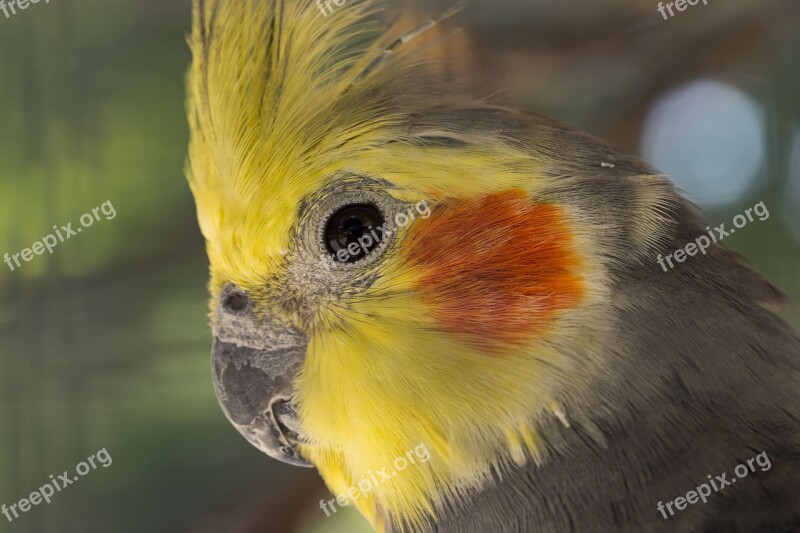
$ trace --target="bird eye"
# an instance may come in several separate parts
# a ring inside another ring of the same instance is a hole
[[[366,256],[379,245],[383,237],[384,216],[379,208],[371,204],[351,204],[343,207],[334,212],[329,218],[325,230],[324,241],[329,252],[341,263],[353,263]]]

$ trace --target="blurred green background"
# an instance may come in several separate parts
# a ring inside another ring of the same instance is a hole
[[[317,505],[326,492],[315,472],[276,463],[251,446],[227,422],[215,400],[210,375],[210,334],[206,324],[206,260],[190,194],[182,173],[187,136],[183,104],[183,77],[190,58],[184,41],[190,18],[189,0],[55,0],[37,3],[7,19],[0,11],[0,254],[14,254],[108,200],[118,212],[114,219],[104,220],[14,271],[0,263],[0,502],[9,505],[104,447],[114,464],[95,471],[10,524],[0,515],[1,532],[367,532],[359,515],[347,510],[327,519]],[[452,24],[465,27],[473,38],[464,51],[477,93],[569,121],[646,158],[672,176],[716,226],[762,200],[770,210],[770,219],[750,224],[724,242],[750,259],[754,267],[798,303],[800,293],[800,4],[790,0],[711,0],[663,21],[653,0],[474,0]],[[796,304],[787,315],[799,325]]]

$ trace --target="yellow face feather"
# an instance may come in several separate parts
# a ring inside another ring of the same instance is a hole
[[[391,195],[404,202],[426,201],[435,206],[519,190],[531,195],[548,187],[548,159],[488,132],[449,125],[420,126],[413,136],[408,133],[409,117],[445,99],[437,86],[426,83],[421,56],[399,49],[390,61],[370,67],[382,50],[401,34],[399,29],[382,34],[371,20],[376,3],[354,2],[324,18],[312,1],[194,1],[194,28],[189,41],[195,58],[188,77],[188,112],[192,134],[187,171],[211,265],[212,303],[227,282],[258,295],[264,285],[282,278],[303,199],[324,187],[336,174],[346,170],[387,181]],[[565,361],[558,355],[563,341],[591,347],[595,333],[581,324],[603,322],[594,305],[604,297],[606,281],[599,275],[588,234],[579,218],[564,207],[557,215],[571,229],[564,250],[554,250],[550,262],[564,254],[580,258],[564,267],[565,275],[576,276],[575,303],[561,305],[541,333],[496,354],[447,323],[454,320],[447,289],[420,289],[443,266],[413,260],[414,223],[398,235],[402,251],[387,258],[375,283],[344,302],[324,302],[315,311],[313,321],[282,309],[286,319],[309,332],[309,347],[295,387],[307,458],[318,468],[334,494],[340,494],[423,443],[431,453],[430,461],[410,467],[353,503],[378,528],[383,515],[413,528],[446,499],[486,482],[491,467],[546,459],[538,424],[560,413],[556,390],[566,371],[572,372],[574,391],[599,370],[599,360]],[[513,286],[506,301],[511,308],[534,305],[537,293],[516,294]],[[444,135],[464,144],[456,148],[420,144],[420,140]],[[473,101],[456,93],[446,98],[468,110]],[[529,220],[536,220],[556,214],[531,211]],[[520,258],[508,256],[510,269]]]

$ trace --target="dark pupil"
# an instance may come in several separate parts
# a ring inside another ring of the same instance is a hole
[[[335,212],[330,218],[326,227],[325,240],[328,250],[339,262],[350,263],[362,258],[378,246],[383,237],[382,231],[378,229],[385,223],[381,212],[376,206],[369,204],[352,204],[344,207]]]

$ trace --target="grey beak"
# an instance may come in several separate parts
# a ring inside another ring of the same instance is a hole
[[[295,466],[312,467],[298,452],[299,436],[299,425],[295,411],[291,404],[292,384],[305,352],[304,343],[293,343],[272,348],[259,349],[222,341],[215,335],[212,353],[215,390],[222,409],[233,424],[252,444],[274,458]]]

